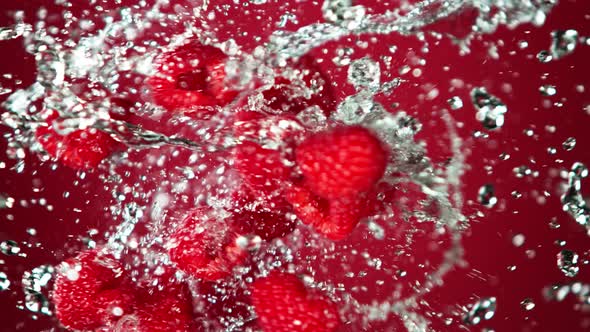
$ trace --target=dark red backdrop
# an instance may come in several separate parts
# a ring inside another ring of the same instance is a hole
[[[466,106],[452,114],[465,125],[458,130],[471,151],[467,158],[468,169],[463,178],[465,197],[474,202],[480,185],[494,183],[499,201],[494,209],[487,210],[474,203],[468,205],[468,211],[482,210],[484,217],[475,216],[465,239],[467,267],[455,270],[446,278],[445,285],[427,296],[441,310],[449,312],[474,302],[477,297],[496,296],[498,305],[496,315],[490,320],[471,328],[461,327],[455,322],[448,326],[435,319],[435,329],[444,331],[467,330],[478,331],[485,327],[499,331],[580,331],[590,329],[590,313],[572,309],[576,301],[572,296],[561,302],[546,302],[541,292],[548,284],[576,281],[590,282],[588,238],[583,229],[561,210],[558,187],[564,181],[550,176],[551,170],[569,169],[574,161],[590,163],[589,136],[590,112],[584,109],[590,103],[590,46],[580,45],[572,55],[548,64],[538,63],[536,54],[550,45],[550,31],[558,29],[575,29],[583,36],[590,36],[590,2],[562,0],[550,15],[546,25],[540,28],[524,25],[513,31],[502,28],[486,40],[503,40],[504,46],[498,48],[499,60],[491,58],[482,42],[475,42],[471,55],[459,56],[456,46],[447,41],[431,46],[430,53],[422,55],[428,62],[418,83],[433,83],[441,93],[436,100],[413,107],[408,103],[423,90],[420,85],[399,90],[395,99],[423,120],[428,118],[429,110],[444,107],[447,99],[455,95],[461,96]],[[23,295],[19,282],[23,272],[41,264],[53,264],[69,254],[67,249],[79,246],[78,236],[93,228],[103,229],[109,224],[99,206],[109,197],[92,173],[78,186],[72,185],[76,179],[74,172],[62,167],[53,172],[47,164],[40,164],[35,156],[27,156],[27,166],[21,175],[10,169],[15,163],[1,153],[0,160],[6,163],[6,168],[0,170],[0,194],[15,198],[14,208],[0,210],[0,241],[9,239],[19,242],[27,257],[1,256],[0,270],[6,273],[12,282],[11,290],[0,292],[1,331],[41,331],[57,325],[51,318],[41,317],[35,321],[29,312],[17,308],[22,304]],[[492,132],[487,140],[471,138],[473,131],[481,129],[474,116],[475,112],[468,102],[470,86],[485,86],[504,101],[509,107],[505,126],[500,131]],[[22,39],[0,42],[0,73],[11,73],[26,86],[34,79],[34,60],[22,50]],[[565,248],[576,251],[582,258],[580,273],[573,279],[565,277],[556,266],[556,253]],[[33,17],[35,10],[50,1],[30,0],[25,3],[3,1],[0,5],[0,26],[9,25],[12,10],[25,9],[28,17]],[[526,165],[540,173],[538,178],[516,178],[513,173],[513,167]],[[546,83],[557,86],[557,95],[543,98],[537,89]],[[576,137],[577,145],[572,152],[563,151],[561,144],[567,137]],[[402,45],[413,45],[415,41],[396,36],[383,38],[384,44],[389,41]],[[449,91],[452,78],[460,78],[468,85],[464,88]],[[532,299],[537,306],[526,312],[519,303],[526,298]],[[512,240],[515,234],[524,234],[525,240],[521,247],[514,247]],[[317,19],[312,11],[300,16],[300,23],[307,23]],[[254,22],[242,22],[239,29],[259,29]],[[30,200],[46,198],[53,211]],[[546,204],[539,204],[535,192],[541,195],[547,190]],[[561,226],[558,230],[548,227],[553,217]],[[516,45],[521,40],[527,41],[529,46],[521,51]],[[380,52],[380,45],[371,45],[367,52]],[[547,154],[547,147],[557,147],[557,155]],[[510,153],[511,159],[500,161],[500,153]],[[11,86],[10,79],[0,78],[0,85]],[[535,258],[527,258],[525,250],[535,250]],[[270,9],[269,20],[277,20],[279,16]],[[32,226],[38,234],[31,236],[25,231]],[[5,151],[7,142],[3,138],[0,142],[0,150]],[[517,189],[523,196],[516,199],[511,193]],[[577,85],[585,86],[586,92],[577,92]],[[587,181],[583,185],[583,192],[590,192]],[[545,128],[552,125],[556,127],[554,134]],[[533,129],[533,136],[524,135],[527,129]],[[559,240],[566,241],[564,248],[555,243]],[[503,84],[510,84],[511,91],[503,90]],[[366,1],[367,6],[377,6],[375,1]],[[549,100],[552,106],[544,108],[544,100]],[[71,191],[69,198],[64,198],[63,191]],[[554,106],[555,102],[563,103],[562,107]],[[450,70],[444,71],[442,66],[449,66]],[[263,8],[273,9],[272,3]],[[490,172],[485,166],[493,166]]]

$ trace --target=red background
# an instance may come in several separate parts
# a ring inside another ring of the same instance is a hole
[[[496,296],[498,305],[495,317],[474,327],[459,326],[456,319],[449,327],[440,319],[434,319],[435,330],[480,330],[485,327],[499,331],[580,331],[590,329],[590,313],[572,309],[576,301],[572,296],[561,302],[545,302],[542,288],[550,284],[577,281],[590,282],[588,239],[583,228],[561,210],[559,185],[565,180],[549,176],[550,169],[566,170],[577,160],[590,165],[589,134],[590,115],[584,109],[590,102],[588,93],[575,91],[578,84],[590,89],[590,46],[579,45],[573,54],[546,65],[536,60],[536,53],[549,47],[551,31],[558,29],[575,29],[583,36],[590,36],[590,4],[586,1],[562,1],[551,13],[542,28],[524,25],[512,31],[502,27],[494,34],[473,43],[473,53],[459,57],[457,47],[446,40],[431,46],[429,54],[420,54],[427,61],[422,76],[396,91],[393,99],[424,122],[446,105],[446,99],[456,95],[462,97],[465,107],[452,113],[456,120],[465,123],[459,132],[468,150],[466,174],[462,178],[466,198],[474,203],[466,206],[466,213],[473,216],[464,244],[468,266],[454,271],[446,277],[444,287],[437,289],[426,297],[434,305],[432,309],[447,314],[482,297]],[[18,308],[24,297],[19,282],[23,272],[39,265],[56,263],[80,245],[78,237],[93,228],[104,229],[109,225],[101,208],[110,197],[93,173],[77,185],[75,172],[63,167],[53,171],[48,164],[41,164],[35,155],[28,155],[24,172],[19,174],[10,169],[15,162],[0,154],[0,160],[6,162],[6,169],[0,169],[0,193],[16,200],[15,208],[0,210],[0,241],[8,239],[19,242],[27,257],[1,256],[4,261],[0,268],[12,281],[11,289],[0,293],[1,331],[38,331],[57,326],[51,318],[31,319],[31,314]],[[469,102],[469,89],[474,86],[484,86],[509,106],[506,123],[502,130],[491,132],[488,140],[472,138],[473,131],[482,129]],[[27,87],[34,78],[34,60],[22,50],[22,39],[0,42],[1,50],[0,73],[11,73]],[[573,279],[565,277],[556,266],[556,253],[565,248],[576,251],[581,256],[580,273]],[[0,26],[10,25],[12,10],[25,8],[28,18],[46,1],[31,1],[25,4],[3,1],[0,5]],[[369,46],[366,53],[385,54],[384,45],[396,43],[402,53],[419,45],[414,38],[388,36]],[[478,188],[485,183],[494,183],[499,203],[489,211],[475,203]],[[252,21],[239,19],[239,10],[230,11],[238,23],[232,29],[257,32],[263,36],[275,28],[262,29]],[[307,2],[305,14],[296,5],[290,5],[302,25],[317,20],[319,13]],[[434,84],[441,93],[434,101],[415,102],[426,83]],[[540,173],[539,177],[515,178],[512,169],[525,164]],[[503,40],[504,46],[498,48],[499,60],[488,57],[485,40]],[[280,13],[275,2],[259,8],[269,11],[265,19],[276,22]],[[551,97],[542,97],[537,88],[544,84],[556,85],[558,93]],[[578,143],[573,151],[564,151],[560,145],[567,137],[575,137]],[[451,78],[461,78],[466,84],[465,88],[450,91]],[[522,310],[520,301],[531,298],[537,306],[531,311]],[[520,233],[525,236],[524,246],[516,248],[512,243],[513,236]],[[36,198],[46,198],[54,210],[29,202]],[[428,142],[436,142],[436,131],[426,131],[421,134]],[[550,192],[545,204],[539,204],[534,193]],[[366,5],[378,12],[384,7],[376,1],[365,1]],[[563,103],[562,107],[543,107],[543,100]],[[552,230],[548,224],[553,217],[562,226]],[[522,51],[516,46],[521,39],[530,45]],[[505,162],[499,159],[500,153],[508,153],[512,157]],[[524,252],[531,248],[537,255],[530,260]],[[402,65],[408,59],[403,57],[393,59],[396,65]],[[223,32],[232,33],[230,27],[218,22]],[[29,227],[37,229],[37,236],[26,234]],[[549,146],[557,148],[557,155],[548,155]],[[503,91],[502,84],[511,84],[512,92]],[[515,189],[523,195],[518,199],[510,195]],[[548,125],[556,126],[555,134],[545,130]],[[527,128],[534,131],[532,138],[523,133]],[[11,85],[8,79],[0,78],[2,86]],[[5,151],[7,142],[0,140],[0,150]],[[583,192],[589,192],[587,180],[582,186]],[[565,247],[557,245],[556,240],[566,241]],[[486,216],[472,215],[480,209]],[[64,191],[71,191],[69,198],[63,198]],[[29,201],[27,206],[20,205],[21,200]],[[508,270],[513,264],[517,270]],[[485,166],[493,166],[489,172]]]

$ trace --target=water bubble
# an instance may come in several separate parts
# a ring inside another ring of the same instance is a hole
[[[476,119],[481,122],[485,129],[493,130],[502,127],[504,123],[504,116],[508,110],[505,104],[501,100],[487,92],[485,88],[481,87],[472,89],[471,93],[471,97],[473,104],[477,110]]]
[[[480,188],[478,192],[478,199],[479,203],[488,208],[492,208],[497,202],[498,201],[496,196],[495,195],[495,190],[493,185],[491,184],[486,184],[481,187]]]
[[[304,125],[309,128],[313,128],[319,130],[325,127],[327,123],[327,118],[324,113],[322,109],[316,105],[307,108],[302,111],[296,116],[299,121]]]
[[[556,87],[552,85],[544,85],[540,87],[539,86],[539,90],[543,96],[554,96],[557,92]]]
[[[528,298],[525,298],[520,304],[523,309],[527,311],[528,311],[532,310],[535,306],[535,304],[532,299]]]
[[[576,145],[576,140],[574,137],[570,137],[566,139],[562,144],[563,149],[567,151],[570,151],[574,149]]]
[[[551,54],[555,59],[559,59],[563,57],[572,53],[575,49],[577,44],[578,36],[578,31],[571,29],[567,30],[560,30],[551,32],[552,41],[550,49]]]
[[[10,240],[6,240],[0,243],[0,252],[8,256],[13,256],[19,254],[21,250],[17,242]]]
[[[571,277],[575,277],[579,271],[578,262],[579,258],[578,254],[572,251],[568,250],[563,250],[557,254],[557,263],[558,267],[566,276]]]
[[[464,317],[463,319],[466,324],[472,325],[476,325],[484,320],[488,320],[492,318],[495,314],[496,308],[496,297],[486,297],[488,298],[483,298],[476,302],[468,313]]]
[[[9,289],[11,283],[7,276],[4,272],[0,272],[0,291],[4,291]]]
[[[447,100],[447,101],[449,105],[452,110],[456,110],[462,108],[463,106],[463,102],[461,98],[457,96],[453,96],[453,97]]]
[[[525,236],[522,234],[518,234],[514,236],[512,240],[513,245],[517,247],[521,247],[524,244],[525,240]]]
[[[348,82],[354,86],[358,90],[366,88],[373,90],[377,90],[379,88],[380,80],[381,73],[379,64],[370,58],[366,57],[361,59],[353,61],[348,69]]]

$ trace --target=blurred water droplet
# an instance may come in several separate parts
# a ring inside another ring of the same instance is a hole
[[[17,242],[10,240],[5,240],[0,243],[0,252],[8,256],[13,256],[19,254],[21,250]]]
[[[537,59],[542,63],[547,63],[553,60],[553,58],[549,52],[545,50],[541,50],[537,55]]]
[[[543,96],[554,96],[557,92],[556,87],[552,85],[544,85],[540,87],[539,86],[539,90]]]
[[[4,272],[0,272],[0,291],[4,291],[9,289],[11,283],[7,276]]]
[[[579,258],[578,254],[570,250],[563,250],[557,254],[557,263],[558,267],[566,276],[571,277],[575,277],[579,271],[578,262]]]
[[[365,7],[358,5],[352,7],[352,0],[325,0],[322,6],[322,11],[324,19],[328,22],[332,23],[351,29],[355,29],[362,25],[366,12]]]
[[[378,63],[367,57],[361,59],[353,61],[350,65],[348,69],[348,82],[354,86],[358,90],[366,88],[373,90],[377,90],[379,88],[380,80],[381,73],[379,63]]]
[[[563,57],[572,53],[575,49],[577,44],[578,36],[578,31],[571,29],[567,30],[560,30],[551,32],[552,41],[550,49],[551,54],[555,59],[559,59]]]
[[[449,105],[452,110],[456,110],[462,108],[463,106],[463,102],[461,98],[457,96],[455,96],[447,100]]]
[[[481,122],[485,129],[493,130],[502,127],[504,123],[504,117],[508,110],[505,104],[501,100],[487,92],[485,88],[480,87],[472,89],[471,93],[471,97],[473,104],[477,110],[476,119]]]
[[[528,311],[532,310],[535,306],[535,303],[531,300],[533,299],[528,298],[526,299],[524,299],[520,304],[523,309],[527,311]]]
[[[588,168],[583,163],[577,162],[572,165],[572,167],[568,175],[568,182],[566,190],[561,199],[563,210],[576,220],[577,223],[585,227],[590,233],[590,211],[581,193],[581,179],[588,177]]]
[[[55,271],[53,267],[49,265],[44,265],[37,267],[30,271],[26,271],[23,275],[22,282],[23,290],[25,294],[25,306],[30,312],[39,313],[50,316],[52,313],[50,309],[50,304],[46,296],[42,293],[48,285]]]
[[[564,150],[569,151],[573,150],[575,148],[576,144],[576,139],[573,137],[569,137],[563,142],[562,146]]]
[[[524,244],[525,240],[525,236],[522,234],[518,234],[514,236],[512,240],[513,245],[517,247],[521,247]]]
[[[497,202],[497,197],[495,197],[495,191],[494,186],[490,184],[486,184],[481,187],[480,188],[478,192],[478,199],[479,203],[488,208],[492,208]]]
[[[466,324],[472,325],[476,325],[484,320],[488,320],[492,318],[495,314],[496,308],[496,297],[486,297],[488,298],[483,298],[476,302],[469,311],[464,317],[463,319]]]
[[[296,117],[302,124],[308,128],[312,128],[320,130],[326,126],[327,122],[327,118],[324,113],[322,109],[316,105],[305,109],[299,113]]]

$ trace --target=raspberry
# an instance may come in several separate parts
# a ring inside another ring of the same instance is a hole
[[[235,206],[232,219],[243,233],[251,233],[259,236],[264,240],[270,240],[285,236],[293,231],[296,226],[296,221],[288,216],[293,210],[290,203],[283,198],[281,194],[261,196],[252,192],[247,189],[239,191],[240,197],[235,198]]]
[[[236,97],[237,92],[229,89],[224,85],[225,75],[224,64],[227,56],[220,50],[212,46],[204,45],[195,42],[191,42],[164,53],[155,59],[157,74],[149,78],[147,82],[151,89],[153,101],[171,112],[176,110],[206,112],[204,107],[211,106],[224,106]]]
[[[259,144],[252,142],[246,141],[235,147],[234,152],[235,161],[234,166],[241,176],[244,181],[252,190],[264,192],[270,192],[275,191],[290,177],[290,169],[283,162],[280,151],[262,148]]]
[[[120,144],[107,134],[94,128],[80,130],[76,130],[64,136],[57,133],[51,124],[58,116],[57,112],[52,111],[47,113],[47,120],[48,126],[39,127],[36,131],[36,136],[37,140],[49,155],[58,160],[63,164],[74,169],[87,169],[96,167],[104,159],[114,152]]]
[[[136,295],[138,303],[138,307],[135,314],[136,320],[128,324],[133,326],[137,332],[149,332],[166,331],[185,332],[194,331],[193,320],[192,296],[189,289],[186,285],[169,285],[160,291],[151,289],[142,289],[138,290]],[[129,326],[125,326],[129,329],[122,329],[122,331],[127,330],[134,330]]]
[[[117,307],[123,312],[129,312],[133,304],[133,298],[125,289],[123,285],[126,279],[121,266],[113,257],[97,250],[83,252],[76,257],[68,260],[62,264],[57,275],[52,295],[56,316],[66,328],[78,330],[92,330],[115,322],[118,318]]]
[[[380,141],[368,130],[359,126],[350,126],[348,127],[340,127],[315,134],[309,137],[296,148],[296,161],[302,172],[305,184],[316,194],[324,198],[331,199],[345,197],[351,197],[370,190],[379,180],[383,176],[387,161],[387,154]]]
[[[237,243],[239,236],[234,225],[211,215],[210,208],[199,208],[192,211],[184,220],[177,231],[172,235],[169,244],[169,254],[171,259],[176,265],[180,269],[196,278],[212,281],[224,278],[230,275],[233,268],[241,263],[247,256],[247,251]]]
[[[286,198],[293,206],[294,211],[302,222],[311,226],[319,233],[332,240],[341,240],[347,237],[354,229],[361,219],[366,214],[363,208],[364,194],[357,197],[347,197],[335,198],[330,200],[324,199],[315,195],[305,188],[294,185],[287,191]]]
[[[302,282],[294,275],[272,271],[267,277],[256,280],[250,287],[252,303],[262,329],[267,332],[288,332],[307,331],[322,332],[335,331],[340,323],[338,311],[335,305],[323,296],[309,293]]]

